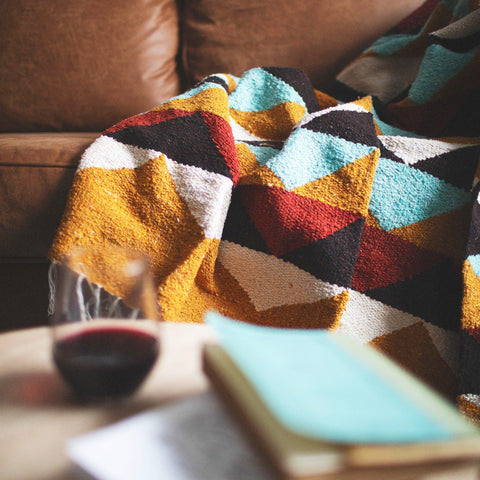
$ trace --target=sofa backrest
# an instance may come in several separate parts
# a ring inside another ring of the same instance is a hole
[[[343,67],[375,39],[387,31],[406,15],[422,4],[424,0],[249,0],[117,0],[113,1],[83,0],[3,0],[0,22],[0,132],[100,131],[129,116],[146,111],[186,89],[209,74],[223,72],[240,75],[247,69],[258,66],[286,66],[302,68],[307,74],[316,88],[324,88]]]
[[[331,82],[336,74],[367,47],[422,4],[424,0],[222,0],[184,0],[182,15],[183,59],[186,76],[191,84],[211,73],[226,72],[238,75],[250,68],[260,66],[279,66],[300,68],[305,71],[316,88],[323,89]]]
[[[87,0],[3,0],[0,21],[0,132],[75,131],[100,131],[126,117],[149,109],[179,92],[179,81],[176,65],[178,49],[178,16],[175,0],[121,0],[109,1]]]

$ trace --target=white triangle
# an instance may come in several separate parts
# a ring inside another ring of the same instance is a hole
[[[318,117],[326,115],[332,112],[345,111],[349,111],[359,113],[371,113],[360,105],[353,103],[347,103],[331,107],[326,108],[322,110],[311,113],[306,115],[299,120],[295,126],[295,128],[299,128],[308,123],[314,119]]]
[[[445,361],[456,375],[459,370],[461,340],[461,336],[459,332],[450,331],[436,326],[428,322],[423,322],[424,326],[427,330],[436,348],[440,355]]]
[[[439,140],[414,138],[410,137],[396,136],[391,136],[384,135],[378,137],[386,148],[404,161],[407,165],[413,165],[419,161],[434,157],[455,150],[476,145],[475,143],[457,143]]]
[[[84,153],[78,167],[79,171],[83,169],[95,167],[112,170],[124,168],[133,169],[140,167],[152,159],[160,157],[163,153],[150,149],[145,149],[131,145],[124,144],[106,135],[102,135],[91,144]]]
[[[221,237],[226,216],[229,206],[233,184],[232,180],[220,174],[209,172],[198,167],[178,163],[166,157],[166,164],[174,182],[178,192],[188,206],[190,211],[203,231],[206,238],[215,239],[220,239]]]
[[[348,303],[339,325],[337,329],[354,337],[363,343],[367,343],[380,336],[385,335],[419,322],[420,318],[384,304],[365,295],[357,291],[350,290]]]
[[[220,245],[218,259],[233,276],[247,293],[254,307],[259,311],[284,305],[291,305],[316,302],[324,299],[333,297],[343,292],[345,288],[324,282],[292,264],[267,254],[250,249],[228,241],[222,241]]]

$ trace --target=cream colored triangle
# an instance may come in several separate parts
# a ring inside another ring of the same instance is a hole
[[[152,159],[160,157],[163,153],[150,149],[145,149],[135,146],[122,143],[106,135],[102,135],[91,144],[84,153],[78,167],[78,171],[88,168],[100,168],[112,170],[124,168],[133,169],[140,167]]]
[[[349,112],[366,113],[370,112],[363,107],[364,106],[353,102],[351,103],[342,104],[331,107],[326,108],[306,115],[295,125],[296,128],[300,127],[308,123],[314,119],[318,117],[326,115],[332,112],[345,111]]]
[[[228,241],[222,241],[220,245],[218,259],[247,293],[257,312],[275,307],[316,302],[324,299],[333,297],[343,292],[345,288],[330,284],[319,279],[290,263],[286,262],[271,255],[253,250]]]
[[[232,188],[233,184],[231,180],[223,175],[207,171],[197,167],[178,163],[166,157],[166,164],[178,192],[188,206],[190,211],[203,231],[206,238],[215,239],[220,239],[230,202]]]
[[[384,304],[365,295],[359,292],[351,290],[349,293],[349,299],[347,306],[339,324],[338,330],[348,334],[362,342],[367,343],[378,337],[391,333],[419,322],[421,319],[415,316]]]
[[[443,140],[427,139],[398,136],[379,135],[379,138],[384,146],[407,164],[412,165],[420,161],[459,149],[475,145],[471,143],[463,143],[451,142]]]

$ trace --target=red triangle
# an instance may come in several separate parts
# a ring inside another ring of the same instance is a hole
[[[416,246],[398,237],[383,230],[366,225],[364,228],[352,283],[354,289],[361,292],[386,286],[412,277],[431,268],[445,257],[438,254]]]
[[[360,214],[344,210],[285,190],[278,187],[258,185],[243,185],[238,188],[243,203],[258,231],[262,236],[270,251],[276,256],[280,256],[326,237],[345,227],[361,217]]]
[[[146,126],[155,124],[175,118],[191,115],[196,112],[180,110],[182,109],[172,108],[172,109],[149,111],[143,114],[135,115],[119,122],[103,132],[104,134],[116,132],[132,126]]]
[[[238,182],[240,175],[239,163],[234,139],[231,127],[229,123],[225,119],[218,115],[203,110],[201,113],[203,119],[209,130],[210,136],[212,140],[215,144],[218,150],[225,160],[225,162],[229,168],[232,175],[232,180],[235,186]]]

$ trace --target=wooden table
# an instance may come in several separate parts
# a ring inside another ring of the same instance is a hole
[[[201,370],[200,354],[203,343],[214,338],[210,329],[205,325],[174,323],[162,323],[161,328],[162,353],[153,371],[136,395],[122,402],[97,405],[84,405],[76,402],[56,371],[51,359],[51,341],[49,328],[43,327],[0,334],[0,480],[77,480],[83,477],[65,454],[65,441],[69,438],[115,422],[133,414],[165,404],[181,397],[206,390],[209,385]]]

